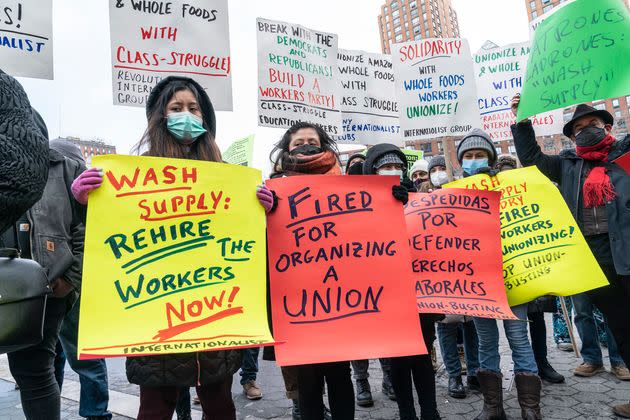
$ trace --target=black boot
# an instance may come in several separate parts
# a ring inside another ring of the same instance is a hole
[[[538,370],[538,374],[541,379],[555,384],[559,383],[563,383],[565,381],[565,377],[557,372],[549,363],[547,359],[545,359],[537,361]]]
[[[477,373],[477,378],[479,381],[481,389],[484,399],[484,403],[482,411],[474,420],[507,420],[507,418],[503,407],[502,384],[502,375],[498,373],[489,370],[479,369]]]
[[[292,416],[293,420],[301,420],[301,414],[299,404],[299,400],[295,399],[292,400],[293,405],[292,410]]]
[[[462,399],[466,397],[466,392],[462,380],[461,375],[456,377],[449,377],[448,393],[452,398]]]
[[[472,391],[476,391],[480,392],[481,391],[481,387],[480,386],[479,381],[476,376],[467,376],[467,385],[469,390]]]
[[[517,373],[515,376],[515,381],[517,392],[518,401],[521,409],[522,420],[542,420],[542,416],[540,408],[541,388],[541,380],[537,375],[529,373]]]
[[[370,407],[374,405],[373,399],[371,391],[370,385],[367,379],[360,379],[356,381],[356,401],[358,406],[363,407]]]
[[[389,372],[385,373],[385,371],[383,377],[382,388],[383,394],[393,401],[396,401],[396,397],[391,380]]]

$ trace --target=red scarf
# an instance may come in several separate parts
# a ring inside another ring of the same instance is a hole
[[[605,206],[606,202],[616,199],[616,194],[606,168],[602,166],[595,166],[588,174],[583,184],[584,207],[589,208]],[[608,155],[616,139],[612,135],[608,134],[604,139],[595,145],[585,147],[577,146],[576,149],[578,156],[586,160],[604,162],[608,162]]]
[[[278,168],[276,173],[271,178],[280,176],[313,175],[341,175],[341,170],[336,155],[330,151],[326,151],[313,155],[302,155],[292,156],[287,153],[285,153],[281,161],[281,168]]]

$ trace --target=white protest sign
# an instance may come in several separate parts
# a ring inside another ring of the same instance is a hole
[[[481,128],[489,134],[492,140],[499,141],[513,139],[510,126],[517,121],[510,108],[511,100],[513,96],[521,91],[530,49],[528,42],[486,49],[482,49],[474,55],[475,73],[477,80],[478,102],[482,123]],[[563,122],[563,109],[541,114],[532,118],[537,135],[552,135],[562,132]]]
[[[201,85],[209,96],[216,110],[232,111],[232,77],[228,22],[228,0],[171,0],[167,2],[134,0],[110,0],[110,19],[113,90],[114,105],[120,105],[144,107],[152,88],[162,79],[172,75],[190,77]]]
[[[320,126],[331,135],[341,135],[341,119],[339,93],[337,79],[337,65],[338,39],[337,35],[314,30],[288,23],[257,18],[258,69],[258,113],[260,126],[288,128],[298,121],[309,122]]]
[[[13,76],[27,77],[53,80],[53,51],[52,0],[25,1],[21,0],[0,0],[0,69]]]
[[[418,140],[438,137],[463,135],[480,125],[480,120],[472,58],[467,40],[454,38],[432,38],[391,45],[400,115],[400,124],[404,140]]]
[[[380,143],[391,143],[402,146],[402,139],[400,132],[398,109],[398,104],[395,97],[395,85],[391,59],[389,55],[369,53],[361,51],[339,50],[338,59],[338,81],[341,92],[341,106],[343,122],[343,135],[333,137],[338,143],[372,145]]]

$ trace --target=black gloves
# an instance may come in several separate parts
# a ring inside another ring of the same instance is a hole
[[[401,185],[394,185],[392,188],[392,193],[395,199],[403,203],[403,204],[407,204],[408,200],[408,189]]]

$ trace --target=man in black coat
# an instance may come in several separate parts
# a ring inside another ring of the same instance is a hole
[[[550,180],[557,183],[564,198],[594,255],[611,285],[587,292],[590,298],[606,317],[624,362],[630,367],[630,312],[628,305],[630,296],[630,177],[621,166],[615,164],[614,160],[630,151],[630,135],[619,141],[612,136],[613,116],[605,110],[598,110],[585,104],[577,105],[572,119],[564,126],[563,133],[576,144],[575,150],[566,150],[557,155],[545,155],[537,143],[531,121],[527,120],[521,121],[511,127],[518,157],[524,166],[536,165]],[[630,403],[614,407],[615,414],[630,419]],[[516,113],[521,98],[518,94],[512,101],[512,110]]]
[[[12,77],[0,70],[0,226],[0,233],[4,232],[7,228],[11,226],[31,207],[41,198],[48,176],[49,157],[48,140],[39,129],[37,122],[44,123],[38,115],[34,115],[26,94],[21,85]]]

